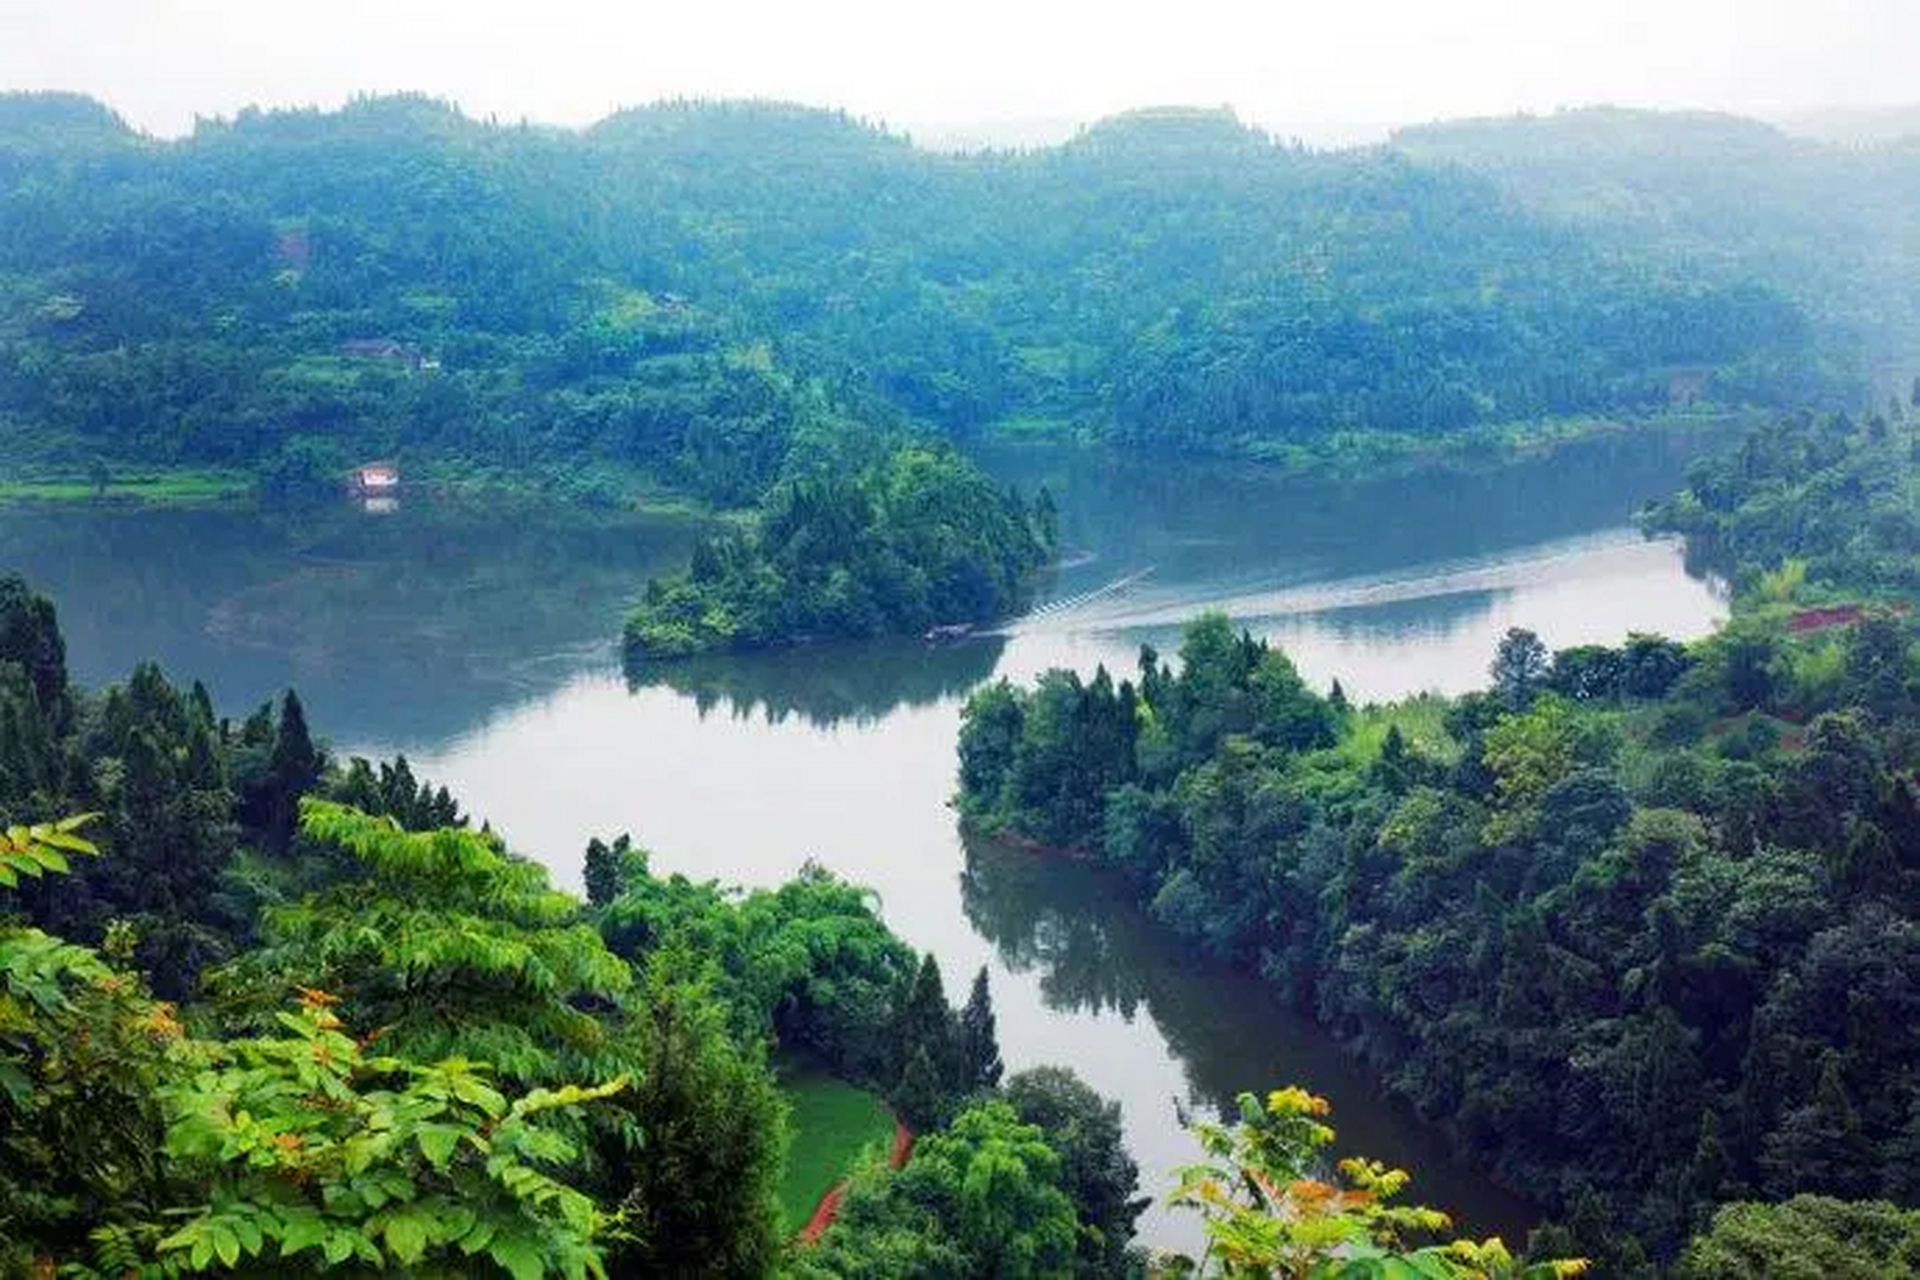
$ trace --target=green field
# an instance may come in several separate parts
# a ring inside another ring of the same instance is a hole
[[[787,1230],[796,1231],[806,1224],[822,1196],[845,1175],[865,1148],[876,1147],[883,1153],[890,1144],[894,1128],[893,1114],[879,1097],[813,1068],[791,1067],[783,1070],[780,1087],[790,1106],[791,1147],[779,1194]]]
[[[241,471],[202,469],[159,470],[144,468],[138,472],[110,472],[104,489],[98,488],[91,479],[81,475],[55,473],[0,477],[0,501],[33,502],[137,501],[143,503],[193,505],[219,502],[250,494],[253,482],[252,475]]]

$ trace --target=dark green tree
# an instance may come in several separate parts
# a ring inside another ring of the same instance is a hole
[[[596,837],[590,840],[586,850],[584,864],[584,881],[589,905],[598,908],[605,907],[617,898],[625,887],[627,864],[632,851],[630,834],[622,833],[609,844]]]
[[[1690,1243],[1675,1272],[1681,1280],[1880,1280],[1884,1277],[1920,1274],[1920,1212],[1881,1202],[1848,1202],[1816,1196],[1798,1196],[1779,1204],[1736,1203],[1718,1210],[1710,1230]]]
[[[996,1088],[1004,1071],[998,1044],[987,970],[984,964],[977,972],[967,1001],[960,1014],[957,1027],[958,1037],[957,1054],[960,1065],[959,1083],[962,1094]]]
[[[18,663],[26,673],[36,697],[39,711],[57,726],[64,723],[67,694],[65,647],[52,601],[35,593],[19,574],[0,575],[0,662]]]
[[[785,1108],[763,1059],[736,1046],[727,1032],[726,1014],[699,976],[705,962],[692,948],[676,942],[650,956],[635,1006],[634,1033],[642,1063],[630,1096],[622,1098],[642,1133],[639,1148],[617,1160],[633,1177],[621,1205],[628,1238],[612,1250],[610,1273],[623,1276],[700,1277],[717,1275],[747,1277],[770,1275],[781,1251],[776,1191],[786,1147]]]
[[[1538,692],[1545,684],[1551,671],[1551,660],[1548,650],[1537,634],[1525,628],[1509,628],[1501,641],[1489,669],[1494,691],[1510,710],[1525,710]]]
[[[1001,1094],[1023,1122],[1036,1126],[1061,1160],[1059,1183],[1074,1203],[1081,1226],[1075,1252],[1075,1274],[1090,1279],[1127,1275],[1136,1266],[1130,1247],[1137,1219],[1151,1201],[1138,1195],[1138,1168],[1125,1147],[1119,1104],[1103,1098],[1066,1068],[1042,1067],[1016,1073],[1008,1078]]]

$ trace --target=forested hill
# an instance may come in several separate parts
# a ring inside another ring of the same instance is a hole
[[[1763,271],[1697,271],[1656,237],[1607,235],[1523,208],[1490,178],[1386,149],[1324,154],[1280,146],[1221,112],[1151,110],[1104,121],[1063,146],[1024,154],[936,155],[840,114],[769,104],[668,104],[620,113],[583,132],[482,123],[417,96],[364,100],[337,112],[247,112],[167,144],[139,136],[97,103],[64,95],[0,96],[0,456],[217,463],[261,467],[289,487],[373,454],[523,472],[595,458],[735,502],[763,493],[813,424],[908,419],[948,430],[1068,428],[1149,444],[1269,451],[1359,429],[1434,434],[1483,423],[1664,407],[1679,379],[1721,403],[1781,402],[1833,394],[1837,384],[1799,301]]]
[[[1025,689],[1000,680],[969,698],[958,746],[962,819],[982,832],[1084,850],[1129,879],[1143,908],[1197,948],[1244,966],[1302,1004],[1381,1072],[1388,1088],[1446,1126],[1458,1145],[1556,1217],[1533,1246],[1593,1257],[1596,1274],[1625,1279],[1916,1275],[1913,1246],[1865,1224],[1916,1202],[1920,1097],[1920,630],[1912,613],[1920,524],[1909,483],[1915,445],[1906,413],[1899,419],[1800,418],[1771,425],[1690,470],[1688,490],[1647,513],[1649,528],[1680,532],[1736,584],[1734,619],[1690,646],[1650,634],[1551,652],[1533,631],[1511,629],[1493,657],[1488,691],[1358,708],[1309,688],[1286,655],[1212,615],[1188,624],[1175,665],[1143,647],[1136,678],[1052,670]],[[1803,1217],[1837,1221],[1860,1216],[1823,1243]],[[1806,1194],[1882,1203],[1806,1205]]]
[[[1909,359],[1920,331],[1920,222],[1911,213],[1920,199],[1920,136],[1844,148],[1793,136],[1758,121],[1711,113],[1674,113],[1595,108],[1554,114],[1450,122],[1399,131],[1390,145],[1420,162],[1453,164],[1488,177],[1526,208],[1632,253],[1662,253],[1710,279],[1766,278],[1806,305],[1813,318],[1882,359]]]

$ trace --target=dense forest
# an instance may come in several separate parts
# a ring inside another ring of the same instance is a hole
[[[417,478],[539,484],[604,502],[653,484],[733,505],[754,502],[832,427],[1071,432],[1154,446],[1281,452],[1372,432],[1431,437],[1478,425],[1580,415],[1649,413],[1678,401],[1778,405],[1856,391],[1842,326],[1768,254],[1702,266],[1684,243],[1625,217],[1603,226],[1528,207],[1493,179],[1416,147],[1319,154],[1279,144],[1222,112],[1146,111],[1102,122],[1065,145],[1027,154],[938,155],[841,115],[771,104],[666,104],[622,112],[581,133],[479,122],[415,96],[362,100],[334,113],[248,111],[167,144],[137,135],[97,102],[58,94],[0,98],[0,456],[102,479],[129,465],[228,466],[255,474],[270,498],[331,486],[347,465],[395,457]],[[1900,156],[1889,156],[1882,186],[1906,180]]]
[[[960,629],[1005,618],[1031,598],[1032,579],[1052,553],[1056,525],[1050,498],[1043,490],[1031,509],[1017,494],[1001,492],[979,468],[950,449],[900,448],[850,475],[823,473],[784,482],[770,494],[751,530],[697,543],[686,572],[652,582],[625,627],[624,649],[630,670],[647,660],[784,646],[812,639],[917,636],[936,628]]]
[[[1794,1258],[1787,1222],[1752,1204],[1714,1218],[1716,1205],[1806,1196],[1912,1204],[1920,1102],[1913,1073],[1920,1016],[1920,799],[1920,649],[1911,607],[1917,537],[1910,427],[1807,417],[1757,430],[1729,454],[1695,466],[1688,491],[1648,513],[1653,527],[1685,529],[1741,583],[1734,621],[1692,646],[1648,635],[1552,653],[1531,631],[1512,630],[1494,655],[1487,692],[1361,708],[1307,687],[1285,655],[1209,616],[1187,628],[1176,666],[1143,649],[1136,679],[1052,671],[1028,689],[997,682],[971,697],[960,745],[960,808],[976,829],[1093,855],[1130,879],[1150,914],[1207,951],[1246,966],[1313,1011],[1465,1149],[1555,1216],[1540,1247],[1594,1257],[1607,1275],[1648,1275],[1709,1226],[1726,1237],[1691,1254],[1703,1274],[1877,1274],[1890,1257],[1912,1257],[1912,1221],[1885,1207],[1799,1202],[1809,1233],[1800,1271],[1741,1272],[1736,1261],[1768,1238]],[[1845,1212],[1865,1223],[1847,1261]]]

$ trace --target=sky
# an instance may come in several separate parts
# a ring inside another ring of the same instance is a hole
[[[1245,119],[1309,141],[1349,141],[1390,124],[1601,103],[1718,109],[1772,117],[1817,107],[1896,105],[1920,100],[1912,69],[1920,46],[1920,0],[1152,0],[303,0],[0,0],[0,89],[77,89],[106,101],[137,127],[166,137],[189,131],[196,116],[226,116],[247,105],[333,107],[355,93],[413,90],[452,100],[473,116],[584,126],[618,108],[671,97],[772,97],[834,107],[920,135],[997,122],[1016,132],[1084,121],[1131,107],[1169,104],[1230,105]]]

